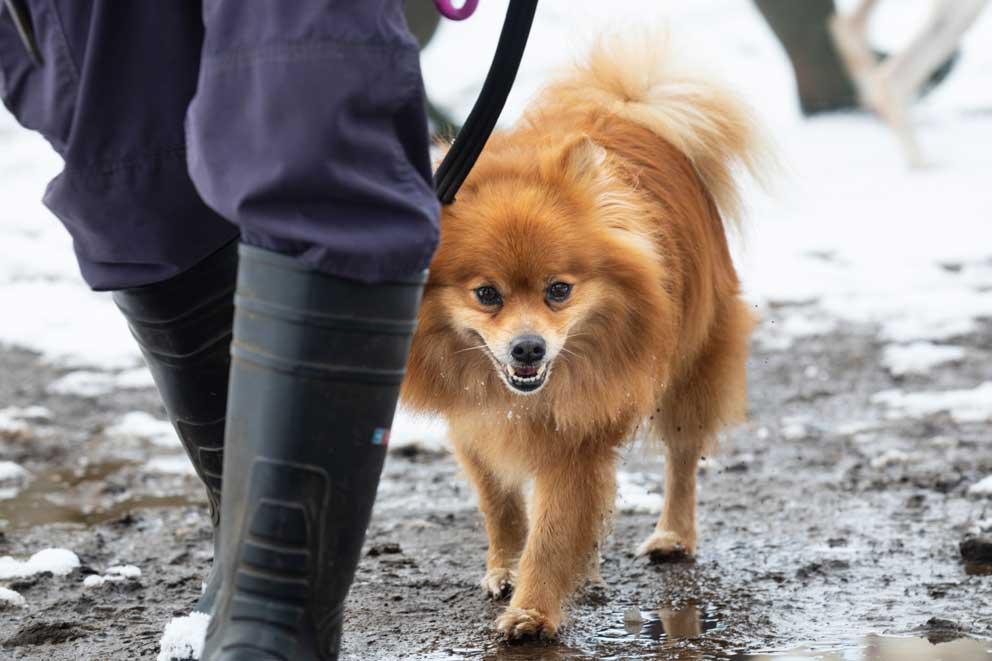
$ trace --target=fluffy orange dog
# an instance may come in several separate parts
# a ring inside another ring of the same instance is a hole
[[[759,149],[754,125],[746,109],[722,89],[678,70],[654,41],[600,43],[586,62],[546,88],[515,129],[493,136],[455,203],[443,212],[441,244],[432,263],[403,392],[407,405],[446,417],[457,457],[477,488],[490,542],[483,588],[495,598],[514,593],[496,628],[508,638],[555,634],[562,621],[564,601],[597,564],[596,547],[614,503],[616,452],[642,423],[668,446],[664,509],[655,530],[639,548],[640,554],[692,554],[695,549],[695,475],[700,454],[722,426],[742,418],[745,408],[745,370],[752,317],[741,300],[722,220],[737,213],[738,197],[733,175],[739,165],[754,170]],[[522,488],[532,480],[533,494],[528,514]]]

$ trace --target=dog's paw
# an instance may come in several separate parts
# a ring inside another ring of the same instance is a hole
[[[665,530],[661,531],[656,530],[653,534],[640,545],[637,550],[637,556],[648,556],[652,562],[669,562],[689,559],[693,557],[695,550],[694,542],[689,542],[675,532]]]
[[[512,594],[516,581],[517,576],[515,571],[507,568],[493,568],[488,570],[481,582],[481,587],[488,597],[493,600],[502,600],[507,598]]]
[[[538,610],[509,607],[496,619],[496,629],[505,640],[512,641],[534,638],[540,638],[551,639],[557,636],[558,624]]]

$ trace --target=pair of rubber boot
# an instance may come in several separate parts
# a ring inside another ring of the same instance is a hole
[[[317,273],[280,254],[232,243],[186,272],[159,284],[115,292],[114,296],[144,354],[167,411],[198,474],[206,486],[215,535],[213,569],[196,610],[212,614],[202,660],[264,659],[309,660],[338,658],[344,601],[354,575],[378,484],[424,280],[423,273],[398,282],[369,285]]]

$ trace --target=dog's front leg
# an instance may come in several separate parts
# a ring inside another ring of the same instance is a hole
[[[530,530],[519,568],[518,583],[509,607],[497,620],[497,629],[507,640],[536,636],[553,637],[561,624],[563,603],[587,574],[591,556],[595,551],[615,495],[615,458],[611,452],[598,452],[593,455],[575,456],[556,466],[539,471],[535,481]]]
[[[480,509],[484,515],[488,539],[486,573],[481,583],[482,588],[491,599],[502,599],[510,595],[516,581],[516,566],[525,542],[527,529],[527,518],[522,490],[519,484],[507,484],[499,479],[496,472],[488,466],[472,451],[456,444],[456,450],[461,465],[472,481],[478,493]]]

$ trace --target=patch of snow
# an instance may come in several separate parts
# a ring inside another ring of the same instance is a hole
[[[657,514],[662,510],[663,498],[661,494],[657,492],[657,484],[652,482],[652,478],[643,473],[635,473],[622,470],[617,472],[617,509],[623,513],[646,513]]]
[[[29,476],[28,471],[16,463],[9,461],[0,461],[0,484],[7,482],[21,483],[27,480]]]
[[[84,370],[71,372],[61,377],[47,387],[47,391],[52,394],[69,395],[92,398],[108,394],[119,389],[135,389],[155,386],[150,373],[145,366],[115,373],[99,371]]]
[[[30,428],[28,424],[23,420],[7,413],[7,408],[0,412],[0,432],[16,434],[27,432]]]
[[[94,574],[86,577],[83,582],[84,587],[90,588],[102,586],[107,583],[119,583],[127,581],[129,579],[138,579],[141,575],[141,570],[137,566],[131,565],[110,566],[103,575]]]
[[[134,565],[116,565],[108,568],[106,573],[109,575],[114,575],[126,578],[139,578],[142,574],[140,568]]]
[[[877,435],[873,432],[859,432],[851,436],[851,440],[859,445],[863,445],[877,442]]]
[[[870,421],[852,421],[838,425],[835,429],[836,433],[843,436],[851,436],[860,433],[874,430],[878,427],[878,423]]]
[[[132,411],[125,415],[103,432],[110,438],[121,440],[146,440],[158,446],[165,447],[181,447],[180,442],[172,424],[141,411]]]
[[[970,534],[979,535],[990,533],[992,533],[992,518],[978,519],[969,529]]]
[[[195,470],[189,458],[185,454],[157,457],[153,458],[146,462],[144,466],[145,471],[153,473],[184,475],[195,475]]]
[[[752,453],[748,452],[744,452],[731,457],[733,465],[749,465],[753,464],[756,460],[756,456]]]
[[[26,601],[22,595],[15,591],[4,587],[0,587],[0,610],[3,607],[23,607],[26,605]]]
[[[109,577],[94,574],[92,575],[86,576],[83,582],[84,587],[90,588],[95,587],[101,586],[106,582]]]
[[[988,497],[992,497],[992,475],[990,475],[969,487],[968,491],[969,495]]]
[[[429,452],[444,452],[448,450],[447,439],[448,429],[446,424],[442,419],[431,416],[424,416],[408,410],[401,406],[397,409],[390,434],[389,445],[392,450],[414,446]]]
[[[872,468],[877,469],[885,468],[890,466],[903,465],[918,460],[918,457],[897,449],[888,449],[878,456],[871,459],[870,464]]]
[[[914,418],[922,418],[941,412],[948,412],[957,423],[984,422],[992,419],[992,380],[972,389],[966,389],[942,391],[928,391],[907,393],[900,390],[891,390],[879,392],[872,396],[872,402],[890,407],[887,414],[890,419],[905,417]]]
[[[0,409],[0,429],[4,420],[14,420],[34,422],[46,422],[52,420],[52,413],[48,408],[41,406],[34,405],[25,407],[9,407]]]
[[[961,360],[965,354],[964,348],[958,346],[940,345],[925,341],[921,341],[905,345],[890,345],[885,348],[882,358],[882,364],[892,375],[899,376],[910,374],[924,374],[934,367],[944,364]]]
[[[193,659],[199,659],[203,650],[207,628],[210,621],[210,615],[198,612],[193,612],[187,616],[173,618],[165,628],[160,643],[160,651],[157,657],[157,661],[169,661]]]
[[[64,367],[93,367],[103,369],[124,369],[140,365],[140,354],[122,316],[109,298],[109,294],[91,292],[81,281],[61,281],[33,280],[2,283],[0,287],[0,309],[27,311],[22,314],[7,314],[0,326],[0,344],[15,345],[41,353],[45,362]],[[72,260],[71,251],[62,254],[64,259]],[[36,245],[30,252],[37,253],[41,249]],[[3,194],[8,192],[7,186],[3,186]]]
[[[828,334],[836,329],[837,323],[835,318],[828,316],[822,312],[804,307],[786,313],[782,319],[765,321],[760,324],[756,332],[756,338],[764,347],[770,350],[785,350],[792,346],[797,340]]]
[[[934,448],[948,449],[957,447],[959,444],[958,438],[947,436],[934,436],[930,441],[930,443]]]
[[[140,366],[132,369],[121,371],[116,374],[115,384],[116,388],[125,389],[156,388],[151,372],[144,364]]]
[[[94,398],[109,393],[113,391],[113,375],[105,372],[83,371],[77,371],[66,374],[50,384],[46,389],[48,393],[59,395],[70,395]]]
[[[798,441],[806,438],[810,435],[810,430],[805,420],[800,418],[788,417],[781,420],[781,432],[782,438],[788,441]]]
[[[30,480],[30,473],[25,469],[16,463],[9,461],[0,461],[0,500],[6,500],[15,497],[20,491]]]
[[[18,560],[10,556],[0,557],[0,580],[6,580],[14,578],[22,578],[43,572],[50,572],[56,575],[66,575],[80,565],[78,556],[70,550],[55,548],[47,548],[36,553],[25,561]]]

